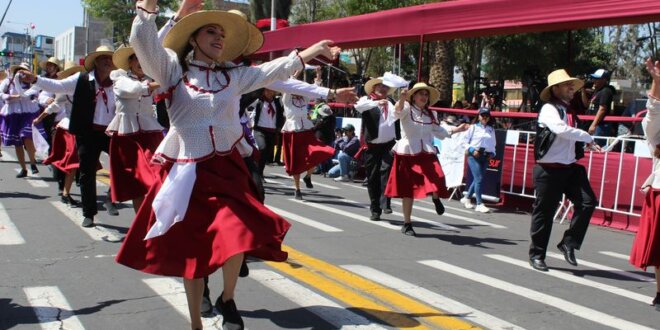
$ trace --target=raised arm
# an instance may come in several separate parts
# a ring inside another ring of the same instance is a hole
[[[646,137],[652,152],[660,145],[660,62],[656,61],[655,64],[650,58],[646,62],[646,66],[647,70],[653,79],[652,85],[649,91],[649,99],[647,102],[647,109],[648,111],[642,123]]]
[[[149,86],[147,81],[142,82],[132,79],[128,77],[127,72],[121,69],[111,71],[110,77],[113,82],[113,89],[114,93],[118,98],[131,99],[136,99],[140,97],[149,93]]]
[[[62,80],[59,80],[42,77],[33,76],[36,81],[34,84],[37,88],[56,94],[67,94],[71,95],[75,93],[76,86],[81,73],[77,73]]]

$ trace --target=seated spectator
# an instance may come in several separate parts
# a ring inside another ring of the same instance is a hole
[[[355,129],[353,125],[347,124],[342,130],[344,135],[335,141],[335,149],[339,152],[337,158],[339,163],[329,170],[328,176],[332,178],[336,178],[335,181],[344,182],[350,181],[349,174],[349,166],[360,147],[360,142],[358,138],[355,134]]]

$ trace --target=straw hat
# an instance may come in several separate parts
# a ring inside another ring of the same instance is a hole
[[[364,86],[365,91],[368,95],[369,94],[373,93],[374,88],[377,84],[381,84],[383,83],[383,79],[384,78],[381,77],[377,78],[373,78],[366,82]],[[396,91],[396,88],[393,87],[389,87],[388,96]]]
[[[113,55],[112,59],[114,64],[117,68],[129,71],[129,57],[135,53],[134,49],[129,46],[122,46],[116,50]]]
[[[9,71],[12,76],[14,76],[16,72],[16,71],[21,70],[31,71],[31,70],[28,63],[23,62],[18,65],[14,65],[10,66]]]
[[[76,73],[85,71],[85,70],[84,66],[79,65],[75,62],[67,61],[64,66],[64,70],[57,73],[57,78],[60,79],[64,79]]]
[[[222,26],[225,34],[223,50],[221,56],[215,60],[219,62],[226,61],[231,61],[243,54],[250,42],[249,25],[245,19],[238,15],[224,11],[214,10],[209,10],[205,11],[201,11],[190,14],[181,19],[169,32],[166,36],[163,42],[163,47],[171,49],[181,56],[187,45],[192,34],[202,27],[211,24],[216,24]]]
[[[429,105],[433,105],[438,102],[438,101],[440,97],[439,91],[435,88],[429,86],[425,83],[423,82],[419,82],[414,85],[413,88],[409,90],[408,94],[407,101],[412,103],[412,96],[417,92],[421,90],[427,90],[429,93]]]
[[[51,57],[46,60],[41,62],[40,63],[39,65],[42,70],[46,70],[46,67],[48,63],[51,63],[57,66],[58,67],[58,71],[60,71],[62,67],[61,63],[58,59],[54,57]]]
[[[241,55],[248,56],[260,49],[264,42],[264,37],[262,31],[253,24],[249,22],[246,14],[236,9],[233,9],[228,11],[230,13],[236,14],[240,16],[245,19],[248,24],[248,28],[250,37],[250,41],[246,48]]]
[[[327,117],[333,114],[333,112],[331,108],[326,104],[324,104],[320,106],[317,111],[318,115],[322,117]]]
[[[85,58],[84,62],[84,66],[87,71],[92,71],[94,67],[94,62],[98,57],[106,55],[111,56],[114,54],[114,50],[111,47],[103,45],[98,47],[95,51],[88,54]]]
[[[0,81],[1,81],[7,78],[8,74],[6,70],[0,70]]]
[[[584,83],[583,81],[577,78],[570,77],[564,69],[554,71],[548,75],[548,85],[540,94],[540,99],[546,102],[550,100],[551,94],[551,90],[552,86],[558,85],[565,82],[573,82],[574,90],[578,90],[583,87]]]

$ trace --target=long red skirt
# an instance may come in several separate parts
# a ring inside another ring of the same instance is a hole
[[[162,166],[160,173],[160,180],[149,190],[117,255],[116,261],[129,267],[151,274],[182,277],[190,279],[208,276],[222,266],[229,257],[242,253],[265,260],[280,261],[287,260],[287,253],[281,250],[281,245],[290,225],[286,220],[271,211],[259,202],[256,188],[244,163],[238,152],[234,150],[231,154],[224,156],[216,156],[196,164],[196,178],[186,215],[182,221],[175,224],[164,235],[147,240],[143,239],[156,220],[152,207],[152,203],[171,167],[172,163]]]
[[[431,153],[420,153],[415,155],[395,154],[390,174],[385,191],[386,197],[399,198],[409,198],[420,199],[425,198],[432,193],[437,192],[441,198],[446,198],[450,195],[446,188],[444,175],[438,159],[436,155]]]
[[[644,204],[642,208],[640,222],[632,247],[629,260],[631,264],[639,268],[644,269],[649,266],[660,267],[660,227],[658,224],[660,217],[660,190],[651,189],[647,193]]]
[[[282,132],[284,161],[287,174],[292,175],[300,174],[325,161],[334,155],[334,148],[326,145],[317,139],[313,130],[309,130],[298,132]]]
[[[134,199],[145,195],[149,189],[158,179],[159,166],[151,162],[154,153],[163,138],[162,132],[145,132],[136,134],[124,135],[113,134],[111,138],[109,148],[111,192],[111,198],[113,202],[120,202]]]
[[[50,155],[42,162],[47,165],[52,165],[68,175],[74,170],[79,169],[79,160],[77,152],[75,135],[64,129],[57,126],[53,139]]]

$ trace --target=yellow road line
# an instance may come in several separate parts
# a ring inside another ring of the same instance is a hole
[[[285,245],[284,249],[289,253],[289,260],[285,263],[267,262],[270,266],[326,293],[343,302],[375,317],[394,327],[421,329],[431,328],[436,329],[478,329],[478,327],[463,320],[449,315],[445,312],[431,307],[388,288],[331,264],[304,254]],[[417,317],[420,321],[412,318]]]
[[[97,173],[96,180],[109,186],[110,184],[109,171],[105,169],[100,169],[102,170],[98,170]]]

